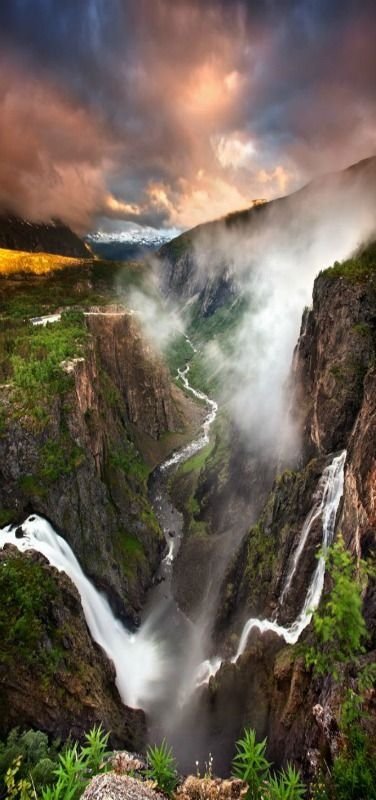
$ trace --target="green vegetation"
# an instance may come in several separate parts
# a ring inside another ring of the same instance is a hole
[[[342,278],[351,283],[357,283],[367,281],[371,275],[372,277],[376,270],[376,241],[359,250],[353,257],[342,262],[336,261],[333,266],[321,272],[319,274],[332,279]]]
[[[42,789],[41,800],[78,800],[92,776],[108,770],[109,766],[108,759],[109,754],[107,750],[109,734],[104,732],[101,725],[93,728],[85,737],[87,743],[83,746],[79,746],[76,742],[73,746],[68,747],[59,755],[58,764],[54,771],[55,783]]]
[[[60,742],[57,740],[50,745],[46,734],[39,731],[29,730],[21,733],[16,727],[9,734],[6,740],[0,743],[0,786],[5,783],[5,778],[8,773],[7,787],[9,797],[9,780],[11,776],[7,771],[11,770],[14,783],[18,788],[17,794],[21,794],[19,783],[23,780],[27,781],[34,787],[46,786],[52,784],[54,780],[54,771],[56,767]]]
[[[362,594],[366,575],[373,572],[362,562],[357,565],[344,546],[341,536],[326,554],[327,567],[333,585],[330,592],[313,616],[314,643],[306,649],[306,661],[318,675],[331,674],[339,683],[343,698],[340,713],[339,725],[341,736],[341,747],[331,767],[324,765],[313,794],[315,800],[376,800],[376,745],[369,734],[367,708],[372,690],[376,683],[376,665],[362,657],[366,635],[366,627],[362,612]],[[351,678],[351,674],[356,674],[356,679]]]
[[[172,753],[172,749],[168,747],[164,739],[160,746],[149,747],[147,753],[147,759],[148,767],[146,773],[146,777],[154,782],[159,790],[165,793],[166,795],[171,796],[178,782],[175,760]]]
[[[12,521],[14,517],[14,510],[8,509],[0,508],[0,527],[4,527],[12,522]]]
[[[244,731],[243,737],[236,742],[236,753],[233,760],[233,773],[235,777],[245,781],[248,785],[248,796],[249,800],[259,800],[264,785],[269,774],[270,764],[265,757],[266,745],[266,739],[258,743],[256,740],[256,735],[254,730],[250,729]]]
[[[145,552],[141,542],[133,535],[125,532],[119,532],[119,533],[114,543],[115,550],[121,563],[122,569],[125,574],[129,578],[134,580],[137,576],[138,570],[147,564]]]
[[[325,554],[327,569],[332,581],[332,588],[330,593],[324,600],[314,615],[313,622],[315,640],[314,645],[308,648],[306,652],[306,662],[308,666],[312,665],[315,673],[319,675],[331,674],[338,679],[340,665],[351,662],[359,653],[363,652],[363,644],[366,634],[366,627],[362,612],[362,600],[363,582],[360,578],[365,565],[358,566],[358,581],[356,574],[356,566],[350,553],[346,550],[342,537],[339,536],[337,540]]]
[[[36,399],[49,397],[53,394],[65,391],[69,383],[69,376],[61,369],[61,363],[65,360],[73,358],[80,354],[87,335],[83,314],[74,311],[64,313],[60,322],[44,326],[25,326],[24,332],[16,338],[13,352],[11,356],[11,362],[13,373],[13,383],[18,390],[18,397],[24,401],[31,401]]]
[[[9,668],[17,667],[21,663],[42,671],[47,675],[51,675],[61,655],[57,631],[53,621],[48,618],[48,609],[57,592],[55,583],[40,564],[36,563],[17,554],[11,556],[5,561],[0,562],[0,637],[3,663]],[[43,645],[47,633],[51,646],[48,648]]]
[[[182,475],[187,474],[191,472],[200,472],[205,465],[208,458],[212,452],[214,447],[214,442],[212,438],[208,444],[186,461],[183,462],[179,467],[179,474]]]
[[[257,743],[255,731],[251,729],[246,729],[242,737],[236,742],[236,752],[233,762],[233,775],[248,784],[247,800],[302,800],[306,795],[306,790],[298,772],[290,764],[277,775],[270,774],[271,765],[266,758],[267,739]]]
[[[40,451],[38,475],[42,482],[52,483],[64,475],[70,474],[76,470],[85,458],[83,450],[75,444],[67,434],[61,434],[57,440],[49,439],[43,446]]]
[[[109,461],[111,465],[123,471],[127,476],[135,478],[139,483],[144,484],[147,479],[149,472],[148,468],[131,441],[129,441],[127,448],[120,451],[112,452],[109,457]]]
[[[63,749],[59,740],[49,745],[48,737],[40,731],[29,731],[21,733],[15,728],[9,735],[6,741],[0,744],[0,785],[5,787],[7,800],[35,800],[39,797],[43,800],[78,800],[92,776],[105,771],[109,768],[108,733],[104,733],[101,725],[93,727],[91,731],[85,735],[85,742],[81,747],[77,742],[73,744],[68,742]]]

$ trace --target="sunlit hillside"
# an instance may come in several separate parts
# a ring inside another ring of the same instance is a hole
[[[2,248],[0,248],[0,275],[14,274],[19,273],[45,274],[71,267],[77,267],[88,263],[88,260],[46,253],[33,253]]]

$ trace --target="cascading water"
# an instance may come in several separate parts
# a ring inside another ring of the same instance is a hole
[[[36,515],[30,516],[22,525],[23,537],[16,536],[16,529],[9,526],[0,531],[0,548],[9,542],[22,551],[33,549],[42,553],[54,567],[66,573],[79,591],[86,620],[93,639],[102,646],[115,665],[117,687],[124,703],[134,707],[141,707],[156,717],[171,705],[177,705],[183,696],[183,690],[203,656],[198,645],[195,627],[182,613],[173,599],[171,588],[172,564],[178,550],[182,533],[183,517],[170,502],[166,491],[165,474],[205,446],[209,440],[209,429],[216,416],[218,406],[203,393],[190,386],[187,376],[190,367],[186,367],[178,372],[187,390],[206,403],[210,410],[203,423],[203,432],[193,443],[177,452],[152,474],[150,494],[156,513],[165,533],[168,551],[160,567],[157,583],[150,591],[140,628],[134,633],[128,631],[119,620],[115,618],[105,596],[96,590],[84,573],[68,543],[56,533],[48,521]],[[55,321],[50,318],[38,318],[37,325]]]
[[[133,707],[144,706],[152,696],[164,668],[164,659],[163,644],[152,633],[148,627],[135,633],[128,632],[120,621],[115,618],[105,596],[98,591],[84,574],[73,552],[67,542],[56,533],[48,521],[36,515],[32,515],[22,524],[23,538],[18,538],[15,533],[16,529],[9,526],[0,531],[0,547],[8,543],[15,545],[21,551],[36,550],[44,555],[52,565],[69,576],[79,592],[87,624],[93,638],[105,651],[114,663],[116,671],[116,683],[123,702]]]
[[[344,478],[344,469],[346,458],[345,449],[340,455],[335,457],[329,466],[325,469],[321,478],[314,505],[307,517],[303,526],[299,544],[293,558],[279,602],[280,608],[289,589],[310,531],[315,520],[321,517],[322,525],[322,547],[324,551],[331,543],[334,535],[336,518],[339,504],[343,494]],[[289,644],[295,644],[304,630],[309,624],[312,618],[313,611],[318,607],[324,586],[325,566],[325,558],[321,555],[312,577],[302,609],[295,620],[289,625],[283,626],[274,621],[266,619],[250,618],[243,627],[236,654],[232,659],[233,664],[245,650],[251,629],[257,628],[261,633],[272,631],[283,638]],[[196,676],[197,686],[205,684],[217,671],[222,663],[219,656],[202,662]]]

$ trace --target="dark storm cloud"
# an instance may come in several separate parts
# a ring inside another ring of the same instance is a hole
[[[190,225],[250,203],[251,197],[280,195],[327,168],[338,168],[375,151],[374,56],[375,20],[374,3],[354,0],[283,0],[210,0],[203,2],[188,0],[3,0],[0,5],[1,103],[8,109],[1,122],[0,203],[25,213],[61,215],[82,229],[104,215],[154,224]]]

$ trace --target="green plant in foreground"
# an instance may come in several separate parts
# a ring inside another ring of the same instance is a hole
[[[266,793],[265,797],[269,800],[302,800],[306,795],[306,790],[304,785],[301,780],[299,773],[292,765],[288,764],[286,770],[282,770],[277,776],[268,779]]]
[[[255,730],[248,729],[244,731],[243,737],[236,742],[236,753],[233,760],[232,769],[234,777],[239,778],[248,784],[248,796],[249,800],[259,800],[262,790],[265,786],[265,782],[269,775],[270,764],[265,757],[266,745],[266,739],[258,743],[256,740]]]
[[[176,764],[171,748],[168,748],[166,741],[164,739],[160,746],[149,747],[147,751],[147,759],[148,767],[146,771],[146,777],[153,781],[159,789],[169,796],[172,794],[177,785],[178,779],[177,777]]]
[[[79,748],[76,743],[59,756],[59,762],[55,771],[56,781],[52,786],[45,787],[42,791],[42,800],[78,800],[92,776],[108,769],[108,763],[106,759],[109,754],[107,748],[109,733],[105,734],[101,725],[93,727],[91,731],[85,735],[86,745]]]

